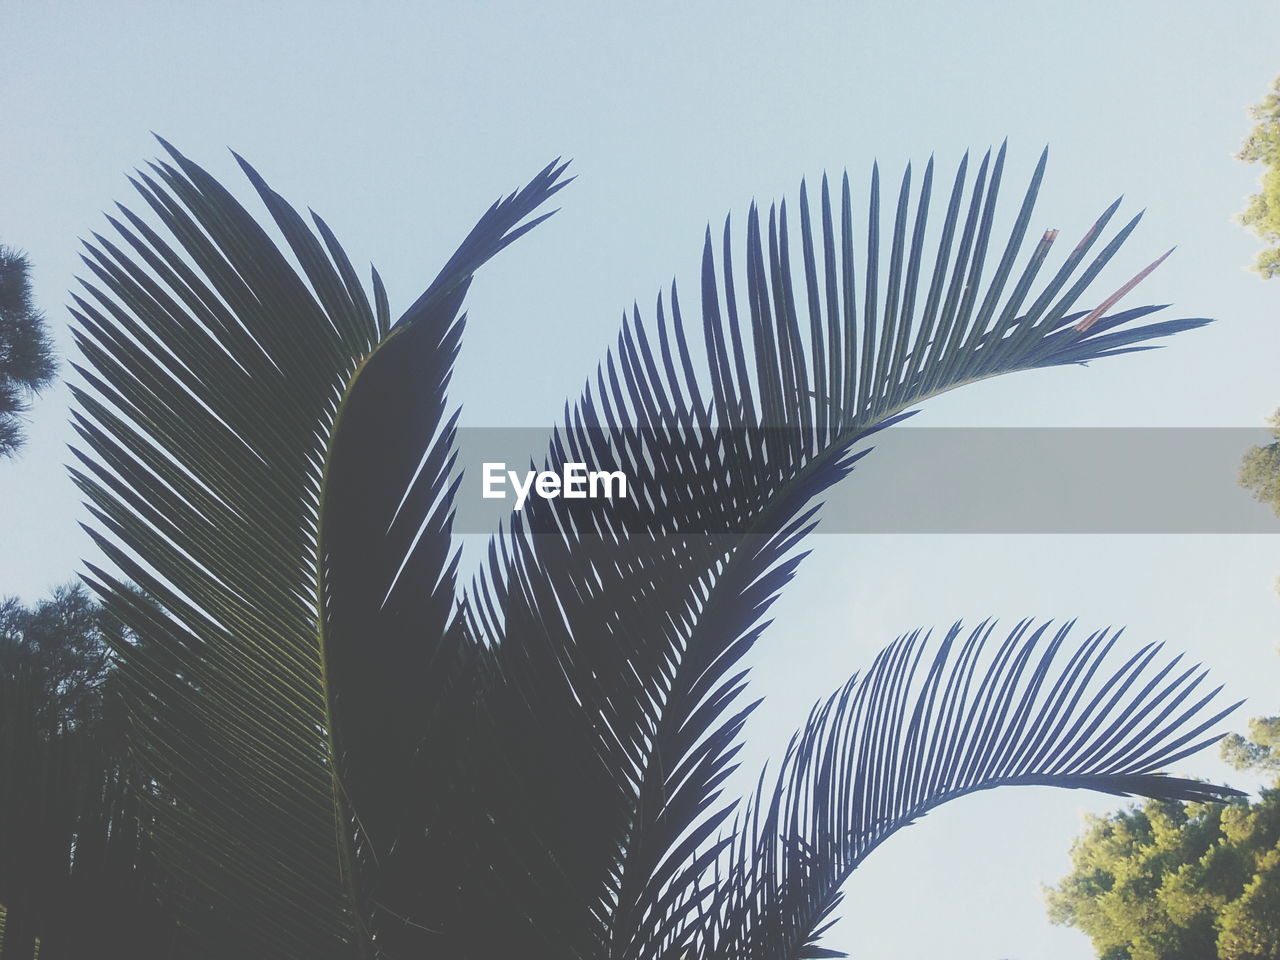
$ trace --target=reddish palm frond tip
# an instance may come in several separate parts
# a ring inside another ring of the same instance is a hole
[[[1076,331],[1085,332],[1113,306],[1151,273],[1173,253],[1175,248],[1171,248],[1136,275],[1087,315],[1074,327]]]

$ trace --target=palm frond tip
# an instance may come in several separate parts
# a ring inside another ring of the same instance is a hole
[[[864,676],[855,676],[815,708],[791,742],[772,788],[761,786],[745,816],[705,931],[705,958],[833,956],[812,952],[840,897],[842,881],[885,839],[944,802],[978,791],[1014,785],[1056,786],[1188,801],[1218,801],[1242,794],[1234,789],[1166,775],[1164,769],[1221,738],[1206,733],[1240,704],[1206,714],[1221,687],[1204,693],[1200,666],[1179,669],[1181,656],[1161,662],[1162,645],[1150,644],[1112,668],[1119,631],[1099,630],[1071,648],[1071,626],[1021,622],[996,646],[993,623],[983,623],[966,635],[957,622],[929,654],[929,636],[917,630],[884,649]]]

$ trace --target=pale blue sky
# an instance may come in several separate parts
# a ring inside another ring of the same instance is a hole
[[[376,262],[400,308],[413,299],[485,205],[558,155],[573,157],[579,180],[561,194],[563,211],[483,272],[470,299],[471,319],[454,390],[469,425],[548,425],[595,365],[633,298],[646,307],[672,276],[693,283],[705,223],[794,191],[801,177],[849,168],[857,186],[876,157],[889,176],[935,152],[942,167],[1009,136],[1013,185],[1050,143],[1050,166],[1033,228],[1078,234],[1115,195],[1149,213],[1113,272],[1119,282],[1175,243],[1179,250],[1130,302],[1174,302],[1173,314],[1221,320],[1150,354],[986,383],[934,403],[918,421],[926,424],[1251,426],[1280,404],[1278,286],[1246,273],[1256,242],[1231,222],[1258,174],[1231,159],[1248,125],[1244,107],[1261,97],[1280,68],[1280,9],[1259,0],[1217,5],[1089,0],[1072,4],[958,3],[513,4],[155,3],[11,3],[0,8],[0,66],[6,147],[0,154],[0,240],[29,250],[39,298],[68,353],[65,304],[77,270],[75,239],[105,227],[101,211],[132,196],[124,174],[158,153],[152,129],[233,184],[240,182],[226,147],[238,149],[291,201],[322,212],[356,262]],[[761,689],[773,697],[751,728],[750,766],[775,750],[809,705],[901,630],[965,617],[1078,616],[1086,627],[1126,622],[1134,644],[1157,638],[1207,661],[1253,712],[1276,709],[1280,601],[1269,591],[1280,566],[1276,537],[1042,537],[820,536],[759,652]],[[850,886],[844,922],[829,940],[860,958],[1078,960],[1092,955],[1083,936],[1047,925],[1037,887],[1061,875],[1081,811],[1113,809],[1114,801],[1073,793],[1005,790],[946,807],[880,849]],[[58,388],[36,407],[25,458],[0,467],[0,591],[34,599],[71,575],[88,552],[76,496],[65,476],[66,393]],[[1185,768],[1208,776],[1222,772],[1209,757]]]

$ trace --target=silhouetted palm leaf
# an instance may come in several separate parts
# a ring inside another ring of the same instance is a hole
[[[650,327],[634,311],[610,356],[552,441],[548,462],[587,458],[599,469],[624,469],[638,489],[662,494],[629,514],[604,501],[533,501],[512,518],[512,534],[495,544],[487,573],[467,598],[493,664],[484,697],[492,729],[476,748],[497,758],[472,803],[485,809],[454,835],[492,834],[463,861],[483,864],[463,896],[442,902],[433,926],[468,931],[486,924],[485,950],[496,956],[533,940],[547,943],[547,956],[642,958],[682,952],[717,845],[710,842],[733,808],[719,793],[733,767],[739,733],[754,704],[741,702],[746,676],[737,665],[763,631],[762,615],[801,559],[792,549],[816,523],[815,498],[846,474],[859,454],[852,447],[926,397],[987,376],[1108,356],[1207,321],[1177,320],[1117,330],[1159,308],[1147,307],[1099,318],[1071,309],[1138,222],[1132,219],[1090,260],[1088,254],[1117,208],[1113,203],[1042,287],[1035,286],[1057,234],[1047,231],[1014,277],[1046,159],[1040,160],[990,280],[983,284],[1005,149],[983,158],[966,202],[967,159],[957,171],[933,256],[924,253],[934,166],[928,163],[912,216],[911,168],[902,180],[886,250],[882,250],[879,176],[873,170],[864,269],[859,289],[852,196],[846,176],[837,209],[824,177],[816,219],[801,185],[799,277],[794,277],[787,206],[769,209],[767,232],[755,207],[748,216],[745,291],[734,283],[727,221],[719,275],[709,232],[704,249],[701,298],[706,367],[693,361],[675,288]],[[510,911],[507,921],[493,923],[494,909]]]
[[[201,169],[170,148],[175,164],[158,163],[134,183],[179,244],[176,249],[127,209],[111,222],[147,269],[101,235],[84,260],[98,281],[76,300],[77,340],[88,361],[75,424],[94,456],[77,453],[85,468],[73,472],[99,525],[89,532],[121,571],[158,601],[159,609],[140,603],[115,575],[93,568],[95,586],[118,615],[147,642],[117,649],[131,702],[135,748],[158,787],[153,811],[158,849],[201,907],[186,915],[221,956],[372,956],[373,865],[395,835],[402,781],[438,676],[431,670],[454,599],[450,553],[451,491],[440,480],[451,464],[453,423],[443,415],[444,395],[462,326],[458,311],[473,270],[533,224],[517,225],[560,186],[561,167],[548,167],[525,190],[492,207],[430,287],[393,327],[377,273],[371,304],[346,257],[318,216],[315,232],[242,161],[299,266],[300,273],[234,198]],[[414,589],[393,589],[402,566]]]
[[[1162,645],[1148,644],[1110,673],[1104,665],[1120,634],[1104,630],[1092,634],[1060,664],[1071,623],[1050,634],[1050,625],[1021,622],[987,658],[983,657],[995,625],[983,623],[962,640],[961,624],[953,625],[930,658],[927,639],[918,630],[883,650],[864,678],[856,676],[813,710],[804,728],[793,738],[775,785],[758,793],[740,831],[697,956],[708,958],[766,957],[779,959],[842,956],[817,945],[840,900],[840,886],[863,859],[893,833],[941,803],[981,790],[1018,784],[1086,788],[1117,794],[1200,801],[1222,799],[1233,791],[1159,772],[1220,738],[1203,734],[1239,704],[1203,718],[1199,715],[1219,691],[1196,693],[1206,674],[1197,666],[1177,671],[1180,658],[1156,665]]]
[[[851,190],[846,177],[837,205],[824,178],[816,219],[803,186],[794,277],[787,207],[748,215],[744,290],[732,278],[728,223],[718,265],[708,232],[702,281],[702,359],[694,358],[674,286],[655,323],[626,319],[616,347],[552,440],[549,459],[625,470],[638,498],[624,502],[535,500],[493,541],[485,567],[456,607],[451,548],[455,424],[444,397],[463,326],[459,311],[472,271],[535,222],[520,223],[561,186],[561,166],[488,211],[440,276],[395,326],[375,273],[371,303],[339,245],[318,217],[314,231],[242,163],[298,267],[213,178],[172,149],[136,183],[176,247],[133,213],[112,220],[132,254],[99,236],[86,261],[97,282],[76,302],[77,336],[87,360],[76,423],[90,451],[75,473],[99,527],[91,533],[120,572],[92,571],[111,608],[140,636],[117,650],[133,709],[134,747],[156,787],[149,792],[158,855],[184,884],[187,921],[216,956],[650,959],[717,950],[782,916],[808,944],[827,889],[793,899],[764,815],[733,857],[732,804],[720,797],[752,706],[740,662],[766,627],[762,616],[801,558],[820,495],[852,469],[862,441],[929,395],[1003,373],[1147,349],[1146,341],[1206,322],[1177,320],[1118,330],[1157,309],[1071,312],[1136,219],[1091,258],[1113,206],[1043,284],[1036,285],[1057,233],[1022,255],[1043,157],[989,280],[984,281],[1005,151],[983,158],[971,189],[960,164],[934,253],[924,255],[934,165],[930,161],[912,213],[911,170],[904,179],[883,251],[878,173],[873,173],[860,281]],[[1129,770],[1094,769],[1088,785],[1154,790]],[[1117,723],[1144,723],[1141,704],[1116,714]],[[138,582],[159,606],[141,603],[122,579]],[[787,769],[803,780],[809,768],[795,755]]]

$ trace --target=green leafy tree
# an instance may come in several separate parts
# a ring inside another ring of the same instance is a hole
[[[1076,304],[1137,223],[1135,218],[1100,245],[1117,204],[1042,278],[1057,231],[1023,250],[1045,161],[1042,157],[1006,238],[993,229],[1006,151],[959,165],[937,231],[928,228],[935,166],[906,174],[882,224],[880,172],[872,170],[867,232],[859,234],[849,181],[747,217],[745,265],[706,234],[699,320],[688,324],[674,287],[648,322],[637,311],[549,444],[548,460],[625,471],[637,495],[627,500],[532,498],[493,542],[481,573],[460,585],[453,539],[457,426],[446,392],[466,321],[460,307],[478,268],[543,218],[535,212],[566,183],[558,163],[488,210],[424,293],[395,321],[376,271],[367,290],[325,222],[305,220],[242,161],[284,247],[208,172],[166,145],[170,155],[135,180],[153,219],[124,210],[86,252],[92,279],[74,305],[84,381],[73,418],[83,440],[74,477],[90,503],[93,535],[114,568],[90,567],[89,582],[136,639],[113,645],[157,858],[184,895],[174,902],[197,950],[210,957],[690,960],[796,960],[834,955],[820,944],[848,875],[892,833],[948,799],[999,786],[1036,783],[1205,802],[1231,792],[1159,771],[1214,739],[1199,676],[1162,668],[1156,645],[1117,661],[1111,630],[1073,640],[1071,628],[1024,622],[997,637],[994,624],[903,636],[811,712],[775,773],[740,801],[725,794],[752,706],[743,658],[766,630],[765,612],[800,563],[824,493],[850,472],[865,440],[927,397],[986,377],[1119,355],[1207,321],[1141,322],[1155,307],[1108,312],[1127,287],[1088,310]]]
[[[1250,734],[1248,738],[1233,733],[1224,738],[1221,748],[1222,758],[1238,769],[1280,773],[1280,717],[1262,717],[1249,720]]]
[[[1174,960],[1217,957],[1223,960],[1272,960],[1280,955],[1280,783],[1279,779],[1255,801],[1237,797],[1229,806],[1156,802],[1104,817],[1093,817],[1072,850],[1073,871],[1046,895],[1053,922],[1073,926],[1088,934],[1102,960]],[[1280,775],[1280,716],[1251,719],[1248,738],[1234,732],[1222,740],[1222,758],[1238,770]],[[1239,483],[1280,513],[1280,413],[1270,417],[1276,442],[1251,448],[1242,459]]]
[[[1259,193],[1250,197],[1247,207],[1239,216],[1240,223],[1250,229],[1270,246],[1259,253],[1254,269],[1267,279],[1280,275],[1280,78],[1276,79],[1272,92],[1259,104],[1251,108],[1251,116],[1256,122],[1237,157],[1243,162],[1264,164]]]
[[[1101,960],[1271,960],[1280,955],[1280,783],[1251,801],[1239,797],[1228,805],[1150,801],[1142,807],[1091,820],[1084,834],[1072,848],[1072,872],[1047,895],[1051,919],[1086,932]],[[1280,771],[1280,727],[1274,718],[1252,722],[1253,741],[1234,735],[1223,747],[1224,756],[1243,769]]]
[[[1247,451],[1242,459],[1239,476],[1239,483],[1251,492],[1256,499],[1271,506],[1276,513],[1280,516],[1280,410],[1276,410],[1267,421],[1272,429],[1273,442],[1252,447]]]
[[[52,346],[47,334],[43,316],[33,305],[27,256],[12,248],[0,244],[0,457],[13,455],[22,445],[21,415],[28,409],[31,397],[51,382],[55,368]]]
[[[1252,802],[1239,798],[1228,807],[1155,802],[1105,818],[1092,818],[1085,834],[1073,847],[1073,871],[1048,897],[1053,921],[1077,927],[1090,936],[1100,957],[1110,960],[1195,957],[1228,960],[1260,960],[1280,956],[1280,784]],[[1280,774],[1280,717],[1252,718],[1249,738],[1232,733],[1221,744],[1222,757],[1236,769]],[[1269,419],[1276,442],[1251,448],[1242,459],[1239,482],[1280,514],[1280,414],[1279,410]]]

